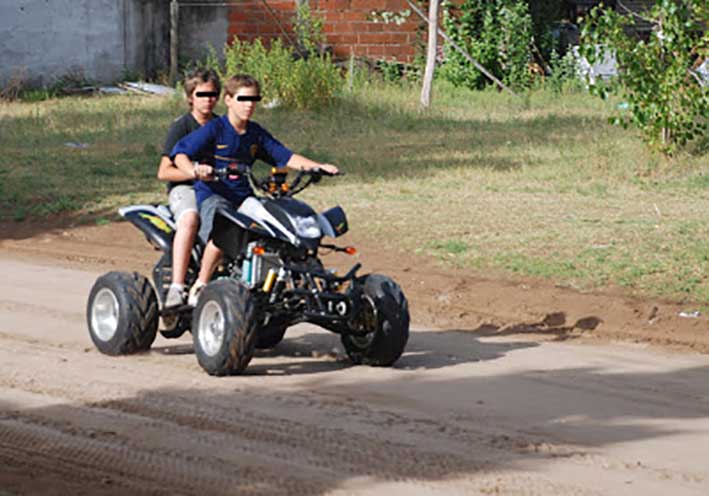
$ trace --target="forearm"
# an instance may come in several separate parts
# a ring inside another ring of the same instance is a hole
[[[157,176],[159,180],[175,182],[179,182],[193,179],[193,176],[187,174],[183,171],[177,168],[168,156],[163,156],[160,162]]]
[[[321,164],[305,157],[301,155],[294,153],[291,157],[286,165],[286,167],[296,170],[308,170],[320,167]]]
[[[183,174],[189,179],[195,179],[195,168],[193,163],[189,157],[185,154],[180,153],[175,156],[174,161],[175,167]]]

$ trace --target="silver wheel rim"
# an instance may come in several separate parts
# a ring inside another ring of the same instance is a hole
[[[101,341],[110,341],[116,333],[118,326],[119,303],[113,291],[107,288],[99,290],[94,299],[91,311],[91,322],[94,333]]]
[[[199,319],[198,338],[200,346],[207,356],[213,356],[217,354],[223,345],[225,334],[225,321],[223,312],[219,304],[213,301],[208,301],[203,307],[200,313]]]

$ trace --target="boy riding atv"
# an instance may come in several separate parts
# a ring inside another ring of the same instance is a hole
[[[170,154],[175,144],[181,139],[216,117],[213,111],[219,97],[221,86],[219,78],[215,71],[198,69],[187,75],[183,83],[185,95],[191,111],[173,121],[168,131],[157,175],[160,180],[167,181],[169,205],[177,227],[172,245],[172,278],[164,304],[165,309],[185,304],[187,295],[185,284],[191,254],[199,226],[199,215],[195,193],[193,188],[194,180],[192,174],[187,174],[176,167],[170,158]],[[203,157],[196,157],[197,162],[201,161]]]
[[[200,238],[209,240],[205,249],[198,278],[190,291],[188,304],[194,306],[197,302],[198,293],[209,281],[222,256],[222,251],[214,245],[210,238],[215,212],[220,207],[238,207],[246,198],[254,194],[245,175],[236,175],[219,182],[212,182],[212,166],[193,166],[193,160],[205,155],[214,157],[215,167],[223,169],[235,164],[251,165],[259,154],[266,153],[276,166],[299,170],[320,169],[331,174],[337,174],[337,167],[330,164],[321,164],[294,153],[283,145],[258,124],[250,120],[261,98],[259,81],[248,75],[236,75],[226,80],[224,101],[228,110],[226,115],[211,122],[178,142],[169,156],[185,175],[192,174],[198,181],[195,186],[201,221]]]

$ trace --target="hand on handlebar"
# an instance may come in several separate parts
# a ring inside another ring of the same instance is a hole
[[[332,176],[340,174],[340,172],[338,168],[334,165],[330,164],[320,164],[317,168],[316,170],[325,175],[329,175]]]
[[[212,166],[207,164],[195,164],[194,173],[195,179],[203,181],[212,181],[214,178],[214,170]]]

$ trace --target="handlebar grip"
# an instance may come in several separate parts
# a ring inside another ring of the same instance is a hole
[[[249,165],[238,163],[237,162],[235,167],[231,167],[216,169],[215,168],[213,173],[216,178],[222,179],[226,179],[232,176],[237,176],[249,174],[250,170]]]
[[[344,172],[337,171],[339,172],[335,173],[332,173],[323,169],[319,168],[314,168],[309,171],[309,172],[314,175],[328,176],[331,177],[342,175],[344,175]]]

